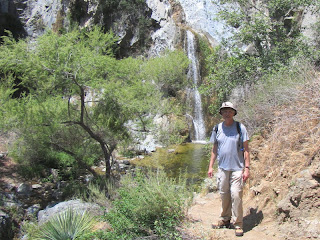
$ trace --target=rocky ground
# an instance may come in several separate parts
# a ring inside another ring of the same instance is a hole
[[[313,122],[300,121],[293,124],[287,121],[287,126],[282,122],[273,126],[273,131],[253,138],[250,142],[251,152],[251,177],[246,183],[244,191],[244,237],[236,237],[233,229],[212,229],[210,224],[218,222],[220,207],[220,201],[218,192],[202,193],[196,194],[194,201],[188,212],[188,218],[181,231],[185,233],[185,240],[202,239],[200,240],[239,239],[254,240],[259,239],[267,240],[271,239],[292,240],[320,239],[320,120],[317,116]],[[15,164],[6,155],[6,149],[0,144],[0,196],[4,194],[11,196],[19,191],[19,187],[25,181],[19,175]],[[36,186],[32,191],[32,197],[39,198],[48,191],[38,192]],[[0,139],[0,143],[5,143],[4,139]]]
[[[318,168],[314,167],[309,170],[303,170],[297,178],[297,184],[290,187],[286,190],[280,188],[281,184],[276,189],[271,181],[264,180],[258,185],[252,187],[252,180],[247,182],[245,187],[244,206],[244,237],[236,237],[233,229],[212,229],[211,225],[218,221],[221,204],[219,194],[215,192],[195,194],[194,202],[188,211],[188,218],[182,229],[186,236],[184,240],[193,240],[197,239],[206,240],[233,239],[260,240],[305,239],[318,239],[319,235],[320,220],[319,213],[320,201],[319,182],[312,177],[320,173],[319,163]],[[16,172],[16,166],[7,156],[0,158],[0,185],[2,193],[10,191],[9,186],[17,188],[23,181]],[[283,195],[282,200],[278,199],[275,192],[270,195],[270,187],[275,191],[283,191],[283,193],[278,192],[278,195]]]
[[[188,235],[187,239],[236,239],[233,229],[223,229],[215,230],[211,228],[211,224],[217,222],[220,209],[220,201],[219,194],[216,192],[205,194],[198,194],[195,196],[194,203],[188,213],[188,220],[185,224],[183,231]],[[258,211],[255,205],[250,200],[244,203],[245,215],[244,238],[250,240],[262,239],[266,240],[277,239],[283,239],[279,233],[277,223],[272,218],[264,216],[263,211]],[[17,173],[15,163],[5,156],[0,159],[0,187],[2,193],[6,192],[9,193],[13,188],[17,189],[19,185],[24,182]]]
[[[259,239],[268,240],[284,239],[278,231],[277,223],[272,218],[265,216],[262,211],[257,211],[254,205],[247,201],[244,205],[245,214],[244,219],[244,237],[236,237],[235,234],[234,229],[212,229],[211,225],[219,220],[220,207],[221,205],[220,198],[218,193],[210,193],[204,196],[198,195],[195,199],[194,205],[189,210],[188,214],[190,222],[186,223],[186,231],[190,233],[196,239],[206,239],[210,240],[221,239],[238,239],[255,240]]]
[[[262,181],[258,186],[250,186],[250,181],[245,188],[244,205],[244,235],[241,239],[252,240],[260,239],[267,240],[272,240],[283,239],[292,240],[296,239],[303,240],[320,238],[320,193],[319,180],[320,166],[318,161],[314,166],[299,173],[296,177],[296,183],[286,189],[283,188],[283,182],[277,185],[272,181]],[[233,229],[212,229],[212,223],[216,223],[219,219],[220,208],[221,204],[220,198],[218,192],[213,192],[206,194],[197,194],[193,205],[188,212],[189,221],[185,226],[185,231],[196,239],[206,239],[210,240],[227,239],[240,239],[240,237],[236,237]]]
[[[251,169],[251,178],[246,183],[244,191],[244,235],[241,239],[259,239],[268,240],[274,239],[295,240],[320,239],[320,153],[317,145],[312,145],[312,154],[302,157],[301,152],[290,153],[286,152],[287,156],[283,159],[281,163],[267,164],[264,159],[264,148],[268,148],[265,144],[261,144],[261,140],[255,140],[251,142],[252,152],[259,152],[259,160],[252,158]],[[188,232],[197,239],[206,239],[210,240],[221,239],[240,239],[240,237],[236,237],[233,229],[212,229],[211,224],[216,223],[219,219],[220,208],[221,204],[219,195],[216,191],[211,193],[199,194],[195,197],[194,204],[188,211],[189,221],[185,227]]]

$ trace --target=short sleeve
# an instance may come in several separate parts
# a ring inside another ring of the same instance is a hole
[[[249,136],[245,126],[242,124],[241,125],[241,129],[243,142],[248,141],[249,140]]]

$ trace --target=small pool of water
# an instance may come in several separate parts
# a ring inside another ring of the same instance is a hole
[[[177,145],[166,148],[160,148],[149,156],[139,160],[134,160],[133,164],[137,166],[142,166],[158,168],[162,168],[166,172],[169,177],[173,177],[175,178],[179,177],[181,173],[185,174],[189,182],[196,185],[200,184],[207,176],[208,166],[210,159],[209,153],[212,146],[210,144],[196,143],[187,143],[185,144]]]

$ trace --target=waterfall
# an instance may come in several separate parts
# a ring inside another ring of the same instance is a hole
[[[191,61],[190,66],[189,64],[188,79],[193,79],[193,87],[191,90],[191,97],[192,95],[194,101],[193,104],[194,111],[193,112],[193,122],[195,134],[194,139],[196,141],[201,141],[205,140],[206,134],[205,125],[203,117],[202,103],[200,94],[198,90],[198,84],[200,79],[199,64],[196,53],[196,44],[194,35],[191,31],[187,31],[187,44],[186,48],[188,57]]]

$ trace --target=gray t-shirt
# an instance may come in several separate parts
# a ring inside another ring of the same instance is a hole
[[[244,159],[243,152],[238,148],[239,135],[237,130],[236,121],[230,126],[227,126],[223,123],[219,123],[218,128],[217,135],[214,129],[211,136],[210,142],[214,143],[218,143],[217,157],[219,169],[220,168],[227,171],[238,171],[244,169]],[[244,125],[240,123],[241,134],[242,132],[242,138],[243,142],[248,141],[249,139],[247,131]]]

